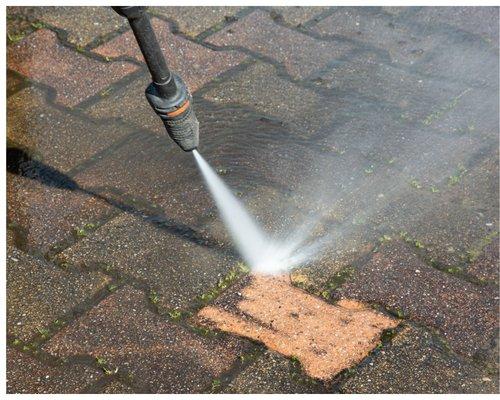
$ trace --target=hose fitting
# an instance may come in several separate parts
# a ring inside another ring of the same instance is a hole
[[[161,118],[170,137],[185,151],[191,151],[197,148],[199,143],[199,124],[192,106],[192,97],[188,90],[186,85],[180,77],[169,70],[153,30],[145,7],[139,6],[118,6],[113,8],[118,14],[127,18],[134,34],[152,77],[153,82],[146,88],[146,98],[154,110]]]
[[[169,135],[184,151],[191,151],[197,148],[199,143],[199,124],[192,106],[192,97],[182,79],[176,74],[172,72],[171,77],[175,82],[176,93],[169,97],[162,96],[157,84],[153,82],[146,88],[146,97],[153,110],[160,116]]]

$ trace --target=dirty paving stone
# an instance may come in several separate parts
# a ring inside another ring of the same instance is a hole
[[[111,33],[123,27],[128,25],[126,19],[120,16],[109,7],[94,7],[88,6],[82,7],[68,6],[70,7],[59,6],[55,7],[31,7],[34,11],[31,17],[67,32],[67,41],[78,46],[85,46],[92,42],[97,38]]]
[[[378,344],[381,332],[385,329],[394,328],[399,322],[376,312],[356,301],[346,300],[333,305],[329,304],[290,285],[288,277],[273,277],[252,275],[227,291],[212,304],[200,310],[197,315],[198,322],[203,325],[214,326],[221,330],[263,342],[271,350],[282,354],[287,357],[297,357],[307,375],[313,378],[328,381],[342,370],[358,363]]]
[[[335,98],[328,99],[317,94],[310,89],[302,88],[278,76],[274,67],[269,64],[258,62],[231,77],[212,86],[207,92],[203,93],[204,98],[218,104],[241,104],[254,109],[261,114],[268,115],[276,121],[292,131],[304,137],[312,136],[319,128],[325,124],[326,120],[330,115],[328,111],[337,110],[343,106],[342,100]],[[262,90],[263,86],[267,90]]]
[[[442,268],[463,268],[466,272],[471,254],[478,251],[477,247],[486,239],[498,232],[497,212],[498,208],[498,164],[497,157],[490,153],[485,159],[468,170],[455,167],[443,177],[444,181],[441,185],[433,186],[434,181],[426,182],[421,176],[429,177],[428,173],[422,174],[414,181],[407,178],[409,189],[372,215],[370,221],[381,229],[403,236],[423,253],[428,261]],[[410,182],[418,182],[420,188],[412,187]],[[449,158],[442,155],[440,163]],[[432,187],[440,192],[431,192]],[[455,155],[461,154],[456,150]]]
[[[120,61],[107,63],[92,59],[69,49],[61,44],[58,39],[56,33],[46,29],[40,29],[21,41],[10,46],[7,59],[7,67],[32,80],[54,88],[56,92],[55,101],[64,106],[73,107],[89,97],[101,91],[113,83],[124,77],[139,67],[131,63]],[[59,60],[55,64],[53,60]]]
[[[285,7],[273,7],[270,9],[271,17],[276,20],[281,21],[293,26],[300,26],[309,21],[323,12],[329,9],[329,7],[315,6],[306,7],[300,6],[287,6]]]
[[[18,245],[24,250],[42,255],[54,250],[60,245],[74,239],[77,231],[83,229],[83,234],[102,221],[107,220],[119,212],[105,201],[91,194],[79,190],[74,186],[75,182],[66,176],[58,173],[51,169],[41,168],[30,160],[25,167],[27,175],[21,176],[17,173],[7,173],[7,221],[15,227]]]
[[[468,90],[467,86],[445,82],[440,79],[436,79],[415,74],[382,62],[377,54],[371,51],[357,54],[349,59],[336,64],[311,77],[311,81],[320,87],[329,90],[333,98],[339,92],[354,92],[365,98],[369,98],[374,102],[380,103],[385,110],[396,118],[400,118],[406,123],[424,123],[429,115],[435,114],[447,105],[450,109],[455,98]],[[440,112],[438,116],[450,110],[446,109]]]
[[[406,244],[394,241],[382,245],[369,262],[361,266],[347,282],[335,291],[335,298],[356,299],[367,302],[379,304],[405,317],[419,322],[435,329],[443,335],[454,350],[461,354],[472,356],[481,348],[489,344],[492,337],[496,335],[498,324],[498,297],[496,292],[489,288],[483,288],[428,266],[415,256]]]
[[[236,259],[219,249],[196,243],[190,240],[189,233],[177,232],[175,226],[170,227],[145,221],[140,217],[124,214],[109,222],[95,232],[95,234],[84,239],[64,251],[58,258],[76,265],[91,265],[96,264],[105,266],[118,273],[124,273],[145,283],[156,292],[159,298],[155,301],[162,311],[177,308],[186,309],[196,304],[197,298],[217,285],[218,281],[236,265]]]
[[[498,284],[499,278],[499,248],[500,244],[497,236],[488,244],[487,244],[482,253],[478,256],[467,269],[467,272],[482,281],[490,281]]]
[[[72,365],[48,366],[33,358],[25,354],[9,348],[7,348],[7,380],[6,385],[8,394],[63,394],[78,393],[85,389],[86,386],[93,383],[103,376],[101,372],[84,365]]]
[[[180,32],[189,36],[194,37],[211,28],[222,27],[226,21],[231,21],[236,18],[235,15],[244,7],[149,7],[150,14],[162,16],[174,21],[178,26]]]
[[[135,394],[136,392],[134,389],[118,381],[112,381],[111,383],[107,384],[104,388],[100,393],[105,394]]]
[[[31,86],[9,97],[7,101],[7,137],[21,147],[40,157],[42,163],[64,173],[102,151],[115,142],[132,133],[130,129],[101,121],[93,121],[81,118],[58,109],[48,104],[46,93],[38,88]]]
[[[287,72],[295,79],[304,79],[314,72],[322,68],[351,50],[352,46],[342,43],[334,43],[314,39],[309,36],[279,25],[275,23],[267,12],[261,10],[257,10],[242,18],[237,22],[207,38],[207,42],[219,46],[237,46],[245,48],[283,64]],[[298,47],[302,48],[300,52],[296,51]]]
[[[424,31],[413,31],[399,21],[382,14],[369,14],[355,7],[340,7],[335,13],[316,24],[312,30],[321,35],[333,37],[338,36],[359,42],[376,50],[381,54],[388,54],[391,62],[397,65],[408,66],[420,61],[427,52],[434,49],[438,44],[435,38]]]
[[[83,271],[64,271],[57,267],[44,261],[35,258],[13,247],[9,247],[7,254],[7,334],[20,340],[28,341],[42,332],[57,319],[65,315],[81,303],[91,298],[109,282],[109,278],[99,272]]]
[[[480,36],[493,47],[498,49],[499,39],[499,16],[497,7],[421,7],[412,19],[427,26],[438,26],[446,25],[454,28],[458,31],[465,31]]]
[[[223,393],[242,394],[254,394],[305,393],[321,393],[326,390],[321,384],[303,375],[297,362],[294,362],[273,351],[266,351],[263,355],[253,362],[240,373],[224,388]]]
[[[145,294],[126,286],[104,300],[78,320],[54,336],[43,348],[51,354],[64,357],[80,355],[88,355],[101,358],[120,371],[131,375],[131,380],[141,387],[155,393],[199,393],[208,387],[215,378],[228,371],[241,354],[253,347],[247,342],[235,337],[223,336],[208,338],[197,335],[174,323],[169,322],[148,310]]]
[[[238,51],[216,51],[212,50],[173,34],[170,29],[170,24],[158,18],[152,18],[151,22],[160,46],[168,62],[169,69],[181,76],[186,83],[190,91],[194,92],[221,73],[240,64],[247,56]],[[95,49],[96,53],[106,57],[113,57],[126,56],[134,58],[142,62],[143,58],[132,32],[129,31]]]
[[[341,384],[341,392],[346,393],[453,393],[498,393],[499,388],[498,377],[489,374],[467,361],[461,359],[441,346],[438,339],[431,332],[409,325],[396,335],[387,346],[385,346],[366,362],[359,366],[354,375]]]

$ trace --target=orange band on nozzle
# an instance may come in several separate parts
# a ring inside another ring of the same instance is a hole
[[[170,117],[174,117],[179,115],[183,113],[189,106],[191,101],[187,100],[186,101],[181,107],[174,111],[167,113],[166,115]]]

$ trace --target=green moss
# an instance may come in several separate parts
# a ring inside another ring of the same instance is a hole
[[[337,272],[328,280],[327,285],[330,290],[334,290],[338,288],[344,284],[345,282],[353,277],[355,273],[355,268],[351,266],[346,266],[339,271]]]
[[[219,296],[219,294],[229,287],[237,280],[242,276],[247,274],[251,270],[246,265],[242,263],[238,263],[223,277],[218,280],[217,286],[213,288],[209,291],[202,294],[199,297],[202,303],[207,303]]]
[[[159,300],[159,297],[157,292],[153,290],[151,290],[149,295],[148,297],[151,303],[155,305],[158,304]]]
[[[181,319],[182,317],[182,313],[180,310],[176,309],[172,310],[167,312],[169,316],[172,320],[177,321]]]

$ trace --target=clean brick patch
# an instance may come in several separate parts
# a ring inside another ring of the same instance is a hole
[[[170,69],[175,72],[180,74],[187,84],[189,89],[193,92],[205,84],[224,71],[241,63],[247,57],[243,54],[235,51],[214,51],[173,34],[168,23],[157,18],[152,18],[152,25],[161,48],[163,50]],[[111,41],[95,49],[96,53],[109,57],[127,56],[135,58],[139,61],[144,61],[139,48],[131,31],[123,34]]]
[[[381,332],[385,329],[394,328],[398,322],[381,314],[377,313],[356,301],[344,300],[334,305],[329,304],[292,286],[285,277],[269,277],[256,275],[249,277],[248,286],[237,286],[217,300],[215,304],[202,309],[197,315],[201,323],[215,326],[222,330],[263,342],[267,347],[288,357],[298,357],[306,373],[316,379],[328,380],[344,369],[360,362],[379,342]]]
[[[71,108],[89,97],[94,95],[131,72],[135,71],[138,67],[134,64],[120,61],[107,63],[95,60],[73,51],[59,43],[56,33],[46,29],[41,29],[26,37],[21,43],[9,46],[7,53],[7,64],[9,68],[35,81],[54,88],[56,92],[56,102]]]

